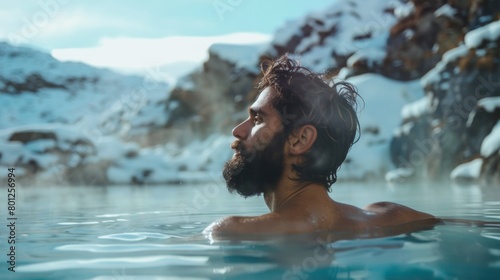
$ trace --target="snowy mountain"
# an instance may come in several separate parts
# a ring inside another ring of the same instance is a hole
[[[0,42],[0,100],[4,107],[1,113],[0,128],[7,128],[22,125],[45,123],[60,123],[78,126],[82,130],[100,129],[104,135],[116,132],[124,127],[120,124],[128,124],[127,131],[120,131],[124,134],[131,133],[144,127],[150,128],[163,125],[167,120],[144,115],[141,111],[155,110],[159,101],[167,99],[168,87],[165,83],[153,81],[137,76],[124,76],[105,69],[98,69],[79,63],[62,63],[56,60],[48,54],[22,47],[16,47]],[[111,120],[117,122],[110,125]]]

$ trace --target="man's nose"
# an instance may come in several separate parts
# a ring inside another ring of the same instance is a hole
[[[232,131],[233,136],[238,139],[242,140],[247,138],[248,136],[249,130],[248,126],[249,122],[249,119],[246,120],[236,126]]]

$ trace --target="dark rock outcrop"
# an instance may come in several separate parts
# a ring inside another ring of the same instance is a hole
[[[234,62],[223,59],[216,52],[210,51],[208,59],[199,70],[183,78],[171,92],[170,98],[166,105],[169,114],[169,119],[166,125],[166,129],[179,131],[184,136],[176,135],[182,144],[194,138],[203,138],[213,133],[223,133],[227,134],[232,126],[243,118],[242,111],[248,106],[249,102],[253,102],[253,97],[257,94],[256,87],[256,79],[259,71],[255,71],[259,61],[255,61],[255,69],[239,68]]]
[[[8,80],[0,80],[3,84],[3,86],[0,90],[2,92],[14,94],[18,94],[22,92],[37,92],[39,89],[44,88],[55,89],[53,88],[62,89],[67,89],[63,84],[58,84],[48,81],[38,73],[34,73],[27,76],[24,81],[19,82]]]
[[[430,101],[426,113],[414,119],[404,119],[402,127],[411,127],[403,133],[394,137],[391,147],[391,155],[396,166],[412,169],[418,177],[422,177],[430,179],[440,179],[449,178],[450,172],[460,164],[469,162],[478,158],[484,158],[479,180],[498,183],[499,155],[498,151],[488,155],[481,152],[484,140],[491,132],[500,119],[500,108],[494,106],[496,100],[500,94],[500,37],[491,35],[488,30],[500,30],[500,22],[493,22],[481,28],[467,33],[464,44],[446,53],[441,62],[422,78],[422,84]]]
[[[15,166],[18,171],[18,179],[26,183],[33,184],[42,184],[46,183],[55,184],[62,184],[66,183],[81,184],[86,183],[94,185],[108,183],[105,174],[106,168],[102,168],[102,164],[86,164],[86,158],[96,155],[97,150],[93,143],[85,136],[72,128],[59,125],[50,125],[42,128],[30,127],[15,129],[3,136],[2,143],[0,147],[0,166]],[[39,174],[44,174],[41,178]]]

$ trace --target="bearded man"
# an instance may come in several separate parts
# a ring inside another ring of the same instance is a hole
[[[271,213],[255,217],[242,217],[230,216],[215,222],[205,229],[204,233],[231,234],[279,234],[304,233],[339,230],[346,231],[395,226],[417,221],[435,219],[432,215],[415,210],[395,203],[381,202],[371,204],[362,209],[335,201],[328,195],[331,185],[337,181],[337,172],[351,147],[357,140],[360,126],[356,113],[358,95],[354,86],[346,82],[339,82],[331,85],[319,75],[307,69],[285,55],[275,61],[267,61],[262,64],[263,77],[259,85],[260,93],[257,99],[249,108],[249,117],[233,129],[233,135],[236,139],[231,148],[235,150],[235,155],[225,165],[223,173],[229,192],[236,192],[245,197],[262,194]]]

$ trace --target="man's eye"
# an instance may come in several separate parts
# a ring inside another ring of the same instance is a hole
[[[259,124],[263,122],[262,118],[258,116],[255,116],[253,120],[254,124]]]

